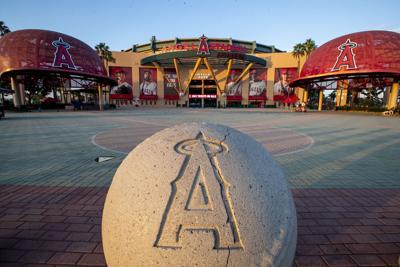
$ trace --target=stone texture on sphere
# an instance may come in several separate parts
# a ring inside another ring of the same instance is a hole
[[[234,129],[219,125],[192,123],[175,126],[158,132],[137,146],[126,158],[117,170],[107,196],[103,214],[102,229],[104,253],[109,267],[120,266],[291,266],[294,257],[297,233],[297,224],[295,208],[291,192],[280,168],[265,149],[252,138]]]

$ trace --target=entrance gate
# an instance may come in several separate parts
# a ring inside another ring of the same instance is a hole
[[[189,87],[189,107],[193,107],[206,108],[210,107],[217,108],[217,88],[214,80],[192,80]]]

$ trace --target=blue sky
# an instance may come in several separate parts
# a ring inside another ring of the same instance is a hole
[[[209,37],[230,38],[251,41],[256,41],[263,44],[274,45],[280,49],[290,51],[295,43],[302,42],[308,38],[313,38],[318,46],[343,34],[367,30],[387,30],[400,31],[400,0],[382,0],[326,1],[322,0],[298,1],[253,1],[237,0],[211,1],[171,0],[149,1],[145,0],[103,1],[78,0],[58,1],[39,0],[35,1],[7,0],[2,3],[0,11],[0,20],[4,21],[13,31],[21,29],[46,29],[60,32],[71,35],[93,46],[100,42],[106,42],[112,50],[128,49],[134,44],[147,43],[154,34],[158,40],[169,39],[176,37],[197,37],[204,34]]]

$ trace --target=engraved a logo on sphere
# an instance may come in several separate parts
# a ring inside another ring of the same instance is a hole
[[[188,230],[203,231],[211,231],[214,236],[214,249],[243,249],[243,245],[241,240],[237,222],[235,217],[229,190],[229,184],[227,180],[224,176],[217,159],[217,154],[227,152],[228,148],[222,141],[209,139],[200,131],[195,139],[187,140],[178,143],[175,147],[175,151],[186,156],[177,177],[171,184],[171,194],[164,212],[161,223],[155,243],[155,247],[170,248],[182,248],[182,238],[185,238],[184,232]]]

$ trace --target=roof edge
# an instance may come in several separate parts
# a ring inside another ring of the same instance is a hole
[[[181,38],[175,37],[177,38],[171,39],[157,40],[153,42],[139,44],[135,44],[130,48],[122,51],[125,52],[132,52],[135,48],[137,52],[142,52],[151,51],[153,46],[154,47],[165,45],[173,45],[178,44],[184,42],[198,42],[200,37],[190,38]],[[273,52],[285,52],[282,50],[277,48],[273,45],[267,45],[258,43],[255,41],[248,41],[230,38],[206,38],[210,41],[214,41],[223,42],[223,43],[248,46],[250,51],[255,43],[255,52],[263,53],[268,52],[272,53]]]
[[[99,80],[100,82],[104,82],[107,84],[112,85],[116,85],[117,83],[115,80],[107,76],[86,73],[77,71],[65,70],[59,69],[61,70],[53,70],[31,68],[15,68],[11,69],[7,69],[7,70],[0,73],[0,79],[12,73],[14,73],[18,75],[26,73],[32,74],[33,73],[39,73],[56,74],[63,75],[67,77],[82,77],[80,78],[85,79],[92,80],[90,79]]]
[[[331,80],[335,80],[335,77],[337,80],[346,79],[350,79],[360,77],[362,77],[366,75],[373,76],[382,76],[391,77],[395,78],[400,79],[400,72],[391,71],[385,70],[370,70],[366,71],[340,72],[332,73],[315,75],[298,78],[290,82],[289,86],[293,87],[300,86],[300,87],[308,83],[315,82],[327,81]]]

